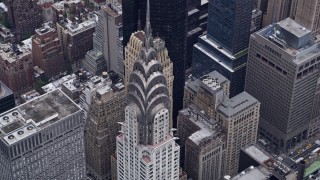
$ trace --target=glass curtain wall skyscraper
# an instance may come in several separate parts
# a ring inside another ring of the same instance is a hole
[[[207,35],[200,36],[199,41],[194,47],[192,70],[193,75],[195,78],[199,78],[204,75],[216,70],[231,81],[230,98],[240,93],[244,90],[245,76],[246,71],[247,51],[249,41],[251,22],[252,8],[255,3],[251,0],[209,0],[208,14]]]
[[[186,36],[187,4],[186,0],[150,0],[150,12],[151,18],[150,20],[153,26],[153,32],[163,39],[166,43],[166,46],[169,51],[169,56],[173,64],[174,85],[173,86],[173,118],[176,118],[180,109],[182,109],[183,103],[183,91],[185,79],[185,72],[186,50]],[[139,19],[141,19],[141,24],[145,24],[146,0],[123,0],[123,35],[124,37],[123,42],[125,47],[130,39],[131,34],[135,32],[138,29]],[[173,126],[176,127],[176,121],[174,121]]]

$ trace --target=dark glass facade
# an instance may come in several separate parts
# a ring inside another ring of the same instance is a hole
[[[13,92],[4,84],[0,81],[0,114],[15,107],[15,100]]]
[[[208,15],[208,35],[223,46],[224,48],[228,50],[233,54],[237,53],[248,47],[249,41],[251,22],[251,18],[254,1],[252,0],[212,0],[209,2]]]
[[[215,70],[227,78],[230,82],[230,97],[233,97],[239,93],[243,92],[245,83],[246,69],[247,54],[247,50],[244,50],[240,53],[233,56],[223,51],[223,49],[218,49],[211,45],[214,43],[208,36],[204,35],[199,38],[199,42],[194,46],[193,60],[192,69],[192,73],[194,78],[198,78],[211,72]]]
[[[185,80],[185,73],[186,51],[186,36],[187,4],[186,0],[150,0],[150,4],[151,26],[154,36],[159,36],[164,39],[166,44],[166,48],[168,49],[170,58],[173,63],[173,73],[174,77],[173,92],[173,117],[174,119],[173,126],[176,127],[176,119],[178,112],[183,106],[183,95]],[[123,0],[123,30],[124,38],[123,42],[125,46],[128,43],[130,36],[133,32],[137,31],[138,17],[140,12],[141,25],[145,25],[145,20],[146,0]]]
[[[207,35],[201,36],[198,42],[194,47],[193,51],[192,70],[193,77],[197,78],[216,70],[224,76],[231,82],[230,91],[230,98],[244,91],[244,88],[246,72],[247,50],[249,42],[251,22],[252,8],[254,4],[254,0],[209,0],[208,14]]]

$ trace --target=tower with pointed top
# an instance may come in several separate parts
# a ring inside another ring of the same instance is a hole
[[[118,180],[124,180],[128,179],[135,180],[146,179],[151,180],[162,179],[179,180],[179,160],[180,148],[175,141],[177,138],[173,137],[173,134],[169,124],[170,116],[170,104],[169,92],[166,84],[166,79],[163,73],[163,67],[157,59],[157,54],[153,44],[153,40],[150,22],[150,9],[148,0],[147,5],[145,33],[144,41],[138,58],[134,64],[132,73],[131,73],[127,87],[127,105],[125,109],[125,122],[122,123],[120,134],[117,138],[117,174]]]

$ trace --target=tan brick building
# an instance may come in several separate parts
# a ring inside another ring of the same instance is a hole
[[[32,38],[32,53],[34,65],[39,67],[46,72],[45,73],[45,74],[47,78],[50,78],[56,76],[65,71],[66,71],[66,68],[63,55],[62,46],[61,42],[56,31],[53,26],[53,23],[45,23],[47,24],[43,24],[43,27],[35,31],[35,35]]]
[[[35,83],[33,72],[33,64],[32,60],[31,53],[26,47],[8,43],[9,44],[0,44],[0,80],[10,88],[16,96],[17,96],[32,89]]]

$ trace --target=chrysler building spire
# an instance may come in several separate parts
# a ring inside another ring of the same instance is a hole
[[[152,41],[153,37],[152,39],[152,32],[150,20],[150,4],[149,0],[147,0],[146,18],[145,33],[145,47],[148,52],[149,47],[150,48]]]

